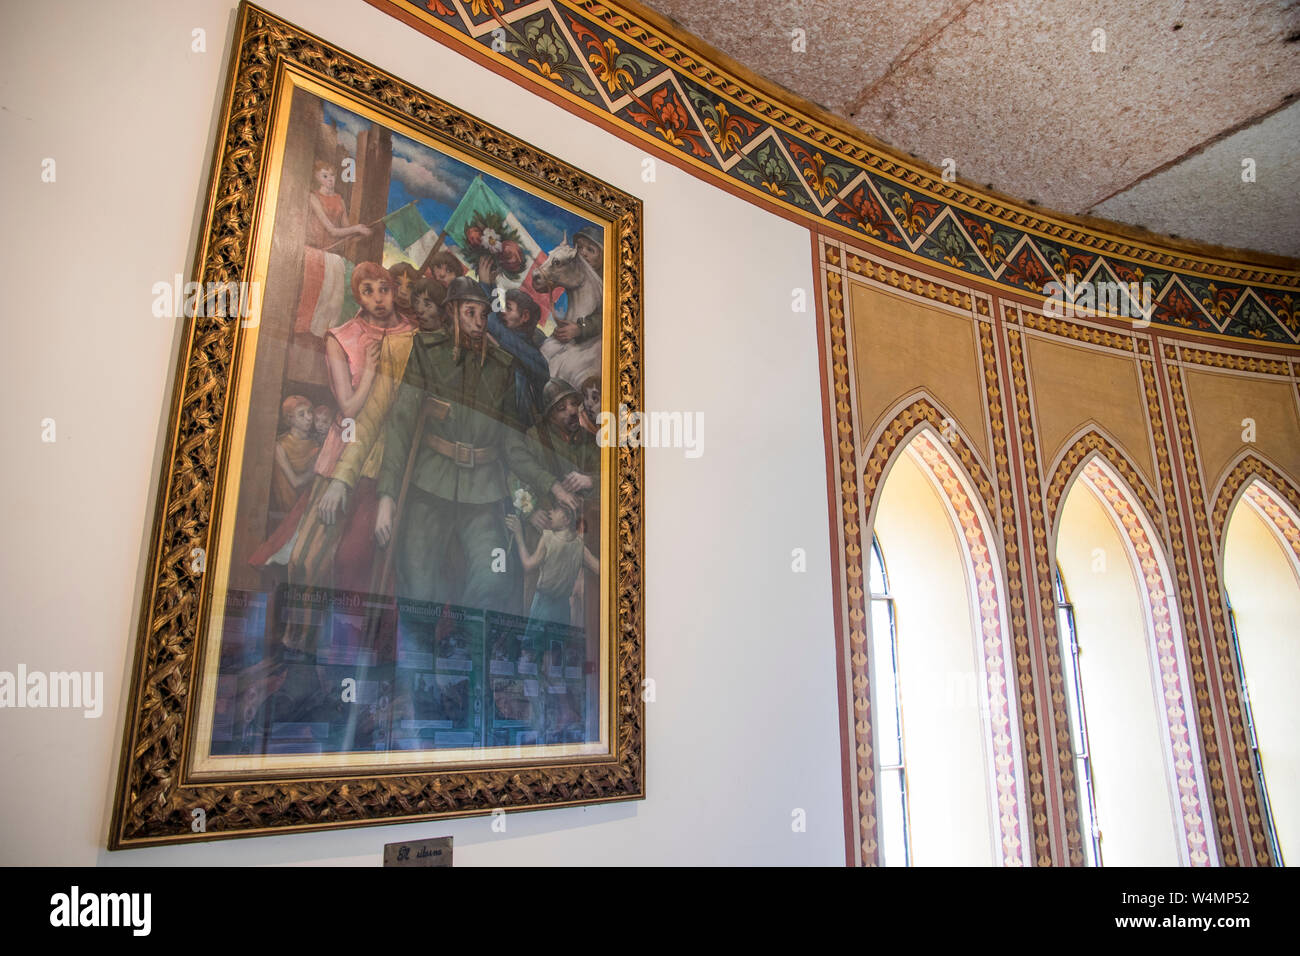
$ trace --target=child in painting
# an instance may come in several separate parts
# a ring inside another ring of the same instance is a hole
[[[433,278],[441,285],[444,290],[448,289],[452,280],[464,274],[467,270],[455,254],[446,249],[442,249],[435,253],[430,263],[429,268]]]
[[[436,331],[444,326],[442,308],[446,295],[446,288],[435,279],[424,276],[415,282],[412,293],[412,304],[416,319],[422,331]]]
[[[601,409],[601,380],[599,375],[590,375],[582,381],[579,387],[580,394],[582,399],[582,408],[580,414],[580,423],[582,427],[593,434],[599,434],[599,417]]]
[[[413,297],[415,285],[421,277],[415,267],[406,262],[397,262],[388,269],[394,284],[394,298],[396,307],[401,316],[414,325],[416,318]]]
[[[318,159],[314,164],[312,174],[315,187],[309,197],[310,213],[307,218],[306,231],[306,245],[321,249],[327,249],[343,239],[355,236],[370,236],[370,228],[364,225],[348,225],[342,197],[335,192],[336,175],[333,165]]]
[[[517,542],[519,557],[526,572],[540,567],[533,603],[529,613],[530,621],[548,621],[568,625],[570,621],[570,599],[576,580],[584,565],[597,574],[600,564],[586,547],[577,529],[577,515],[569,507],[557,503],[550,511],[550,528],[543,531],[536,552],[529,554],[523,539],[521,522],[516,515],[506,515],[505,522]]]
[[[330,385],[338,406],[337,420],[332,426],[316,471],[325,477],[330,474],[342,451],[341,423],[343,419],[354,419],[364,405],[374,381],[381,343],[386,335],[412,331],[416,324],[402,317],[395,307],[395,283],[388,271],[377,263],[365,262],[356,267],[351,278],[352,294],[361,307],[354,318],[328,332],[326,336],[326,354]]]
[[[315,509],[348,444],[342,439],[345,421],[350,433],[380,374],[381,345],[387,337],[413,332],[414,326],[398,316],[393,303],[393,284],[388,271],[374,261],[358,264],[351,277],[352,294],[361,307],[353,319],[328,331],[325,337],[327,370],[337,409],[331,411],[331,423],[313,469],[317,477],[308,500],[299,504],[249,560],[256,566],[288,563],[290,583],[314,587],[331,587],[363,590],[369,584],[369,564],[373,556],[369,533],[377,503],[372,488],[366,487],[353,496],[341,518],[342,534],[319,540],[302,533],[311,528],[303,524],[304,512]],[[359,523],[352,521],[359,508],[364,513]]]
[[[323,443],[328,433],[335,416],[334,410],[329,405],[321,404],[313,408],[314,436],[318,442]]]
[[[338,406],[338,414],[319,456],[315,471],[324,478],[330,478],[344,450],[342,430],[344,419],[355,420],[369,397],[377,376],[382,342],[387,336],[414,331],[415,325],[400,315],[395,307],[395,285],[388,271],[376,262],[358,264],[352,275],[352,293],[360,308],[356,317],[328,332],[326,336],[326,355],[331,387]],[[363,524],[345,529],[336,557],[335,586],[363,591],[368,585],[369,563],[372,552],[366,520],[373,526],[373,513],[376,505],[372,488],[359,488],[349,504],[351,512],[361,511]]]
[[[275,467],[272,484],[272,509],[278,511],[287,511],[291,509],[304,488],[313,477],[315,461],[321,446],[314,436],[314,422],[310,400],[300,395],[290,395],[282,402],[281,423],[284,433],[277,439],[275,453]]]

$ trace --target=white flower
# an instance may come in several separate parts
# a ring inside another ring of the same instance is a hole
[[[526,516],[530,514],[534,508],[534,504],[532,496],[530,492],[524,488],[520,488],[515,491],[513,498],[514,508]]]
[[[492,228],[487,228],[483,230],[481,242],[483,246],[493,253],[500,253],[502,249],[502,243],[498,234]]]

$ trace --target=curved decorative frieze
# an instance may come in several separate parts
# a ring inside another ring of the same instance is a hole
[[[629,140],[648,144],[731,191],[795,218],[840,229],[962,277],[1033,296],[1043,295],[1047,284],[1082,281],[1151,285],[1152,325],[1278,344],[1300,344],[1300,270],[1265,267],[1119,234],[1133,230],[1118,226],[1111,233],[1009,201],[939,175],[886,150],[824,111],[756,76],[631,0],[368,0],[405,23],[524,82],[576,114],[594,117]]]

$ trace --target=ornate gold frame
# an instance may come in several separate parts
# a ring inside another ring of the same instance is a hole
[[[229,458],[227,430],[243,333],[236,318],[189,319],[176,372],[127,710],[108,849],[337,827],[386,824],[432,818],[644,798],[642,462],[637,448],[614,448],[607,488],[614,506],[606,519],[614,556],[606,585],[608,598],[610,754],[548,762],[503,762],[430,771],[417,769],[272,779],[253,774],[238,780],[193,781],[186,759],[212,587],[202,572],[191,571],[191,549],[216,544],[221,489]],[[267,147],[277,97],[287,69],[308,74],[421,133],[584,208],[613,224],[614,309],[611,404],[642,407],[641,201],[493,127],[249,3],[240,4],[193,277],[199,283],[249,280],[259,227],[272,206],[266,199]]]

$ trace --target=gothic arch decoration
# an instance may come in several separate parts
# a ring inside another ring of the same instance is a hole
[[[1149,516],[1134,500],[1132,490],[1103,464],[1101,454],[1092,454],[1078,474],[1095,492],[1129,544],[1129,558],[1137,574],[1147,616],[1145,621],[1156,686],[1161,697],[1158,708],[1166,743],[1164,750],[1169,772],[1177,794],[1176,826],[1180,837],[1180,856],[1185,865],[1210,866],[1218,864],[1208,784],[1205,777],[1202,753],[1193,722],[1188,720],[1187,704],[1194,699],[1190,691],[1189,670],[1172,597],[1174,590],[1162,546],[1154,534]]]
[[[1132,491],[1156,527],[1165,529],[1164,510],[1157,505],[1155,496],[1145,479],[1119,447],[1097,425],[1092,424],[1065,450],[1052,473],[1045,500],[1047,523],[1054,542],[1057,515],[1066,491],[1091,458],[1100,456],[1114,469]]]
[[[1295,516],[1300,514],[1300,490],[1278,469],[1269,464],[1256,452],[1245,452],[1230,469],[1214,498],[1214,507],[1211,513],[1211,527],[1218,560],[1222,563],[1224,540],[1228,519],[1240,499],[1245,497],[1259,508],[1266,521],[1286,543],[1295,559],[1300,561],[1300,525]]]
[[[986,737],[989,744],[987,768],[1003,866],[1032,865],[1032,842],[1028,837],[1023,754],[1016,728],[1018,716],[1008,695],[1015,687],[1014,661],[1007,651],[1008,624],[1000,564],[988,517],[970,497],[970,481],[935,441],[930,427],[922,426],[906,446],[944,499],[964,545],[968,572],[972,580],[973,609],[982,677],[983,704],[987,717]]]
[[[989,465],[958,422],[926,388],[916,388],[898,399],[881,418],[885,422],[866,438],[858,453],[865,460],[867,469],[878,465],[876,485],[887,472],[894,456],[907,446],[916,433],[916,429],[929,425],[943,444],[951,446],[954,452],[961,456],[961,465],[970,475],[980,478],[979,494],[993,517],[999,514],[993,506],[994,490],[992,482],[987,480]],[[890,459],[877,463],[872,450],[878,447],[886,432],[897,425],[911,421],[904,439],[890,443]],[[930,418],[931,411],[941,416],[936,422]],[[952,438],[960,438],[960,444],[953,443]]]
[[[1261,481],[1250,482],[1243,494],[1243,498],[1250,501],[1268,525],[1273,528],[1291,557],[1293,566],[1300,576],[1300,525],[1289,508]]]
[[[1198,711],[1219,826],[1220,844],[1225,865],[1271,865],[1272,857],[1256,790],[1240,692],[1240,676],[1236,673],[1221,585],[1213,519],[1204,512],[1205,505],[1217,498],[1202,483],[1198,453],[1189,415],[1177,345],[1164,342],[1160,350],[1176,427],[1177,447],[1181,449],[1185,478],[1195,510],[1186,516],[1193,533],[1192,544],[1201,561],[1188,561],[1186,571],[1190,577],[1198,572],[1203,578],[1203,599],[1208,599],[1206,641],[1200,642],[1185,608],[1185,622],[1197,686]],[[1229,760],[1235,765],[1236,775],[1226,773]]]
[[[1034,849],[1025,795],[1029,788],[1023,755],[1031,745],[1010,693],[1019,682],[1017,654],[1008,653],[1008,616],[1003,583],[1002,560],[995,535],[996,495],[975,450],[935,399],[921,391],[897,403],[866,457],[862,479],[863,503],[871,528],[884,479],[898,455],[910,451],[945,503],[964,548],[974,601],[974,621],[979,638],[978,656],[983,674],[981,682],[989,722],[985,730],[989,745],[988,772],[1001,862],[1009,866],[1032,865]],[[874,764],[871,743],[872,724],[861,716],[870,713],[870,685],[865,647],[852,657],[854,698],[853,711],[857,715],[858,783],[874,794]],[[860,811],[857,825],[865,859],[873,859],[876,839],[874,813],[869,821]],[[867,837],[873,849],[867,853]]]
[[[1300,494],[1295,483],[1255,451],[1241,453],[1212,498],[1214,505],[1209,515],[1208,530],[1215,560],[1222,567],[1228,518],[1243,497],[1259,510],[1265,522],[1285,544],[1296,567],[1300,569]],[[1264,829],[1245,735],[1241,705],[1241,677],[1226,646],[1226,593],[1220,585],[1215,566],[1207,567],[1207,582],[1211,588],[1211,609],[1219,652],[1219,664],[1224,674],[1224,692],[1231,721],[1233,747],[1248,813],[1249,834],[1254,848],[1254,861],[1261,866],[1275,865]]]
[[[1195,700],[1190,687],[1191,670],[1180,626],[1167,541],[1159,529],[1167,530],[1167,522],[1148,484],[1125,454],[1096,427],[1090,427],[1065,451],[1052,474],[1045,501],[1049,538],[1054,552],[1060,510],[1069,488],[1079,479],[1085,480],[1103,503],[1129,546],[1129,558],[1138,577],[1140,594],[1149,616],[1146,625],[1156,686],[1162,695],[1159,710],[1165,739],[1168,770],[1177,792],[1177,824],[1180,835],[1180,857],[1192,866],[1215,865],[1218,861],[1203,747],[1187,708]],[[1059,654],[1049,660],[1053,687],[1064,679]]]

